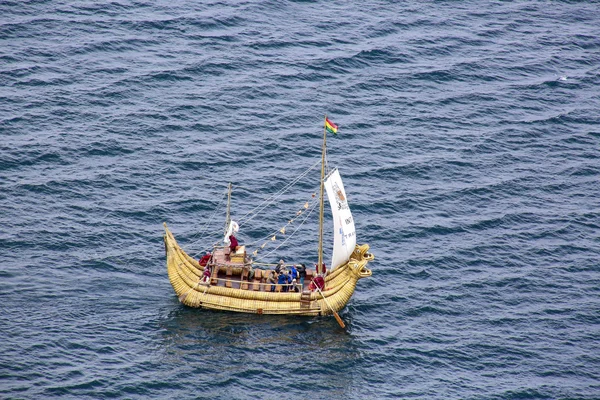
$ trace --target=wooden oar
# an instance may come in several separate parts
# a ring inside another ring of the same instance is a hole
[[[313,280],[314,285],[317,289],[323,298],[326,304],[333,313],[335,318],[340,326],[340,327],[344,329],[345,327],[345,325],[343,321],[336,311],[330,306],[326,298],[316,283],[315,284]]]

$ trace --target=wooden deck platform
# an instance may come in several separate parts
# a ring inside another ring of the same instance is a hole
[[[284,286],[288,286],[288,291],[293,291],[292,285],[286,285],[272,284],[267,281],[269,273],[272,269],[264,269],[258,268],[252,264],[250,260],[246,258],[245,249],[238,250],[236,254],[229,255],[228,248],[223,249],[215,249],[213,255],[210,265],[212,269],[211,281],[211,285],[237,289],[268,292],[271,291],[280,292],[284,290]],[[298,292],[301,293],[303,289],[307,288],[316,271],[307,269],[304,287],[297,281]],[[252,279],[248,279],[252,268],[254,275]]]

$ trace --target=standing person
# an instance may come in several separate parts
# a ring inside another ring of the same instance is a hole
[[[321,266],[320,270],[317,263],[316,265],[315,263],[315,267],[316,269],[317,275],[321,275],[326,276],[327,270],[325,263],[322,263]]]
[[[286,292],[287,291],[291,291],[292,288],[296,289],[295,288],[295,286],[292,286],[292,283],[295,283],[295,281],[296,280],[292,279],[292,274],[286,272],[287,284],[288,284]]]
[[[298,277],[298,272],[295,265],[292,265],[290,271],[292,280],[293,279],[297,279]]]
[[[280,260],[275,268],[275,272],[278,274],[280,274],[282,270],[285,266],[285,263],[283,259],[280,259]]]
[[[277,274],[275,271],[271,270],[268,275],[267,279],[267,283],[270,283],[271,285],[270,291],[273,292],[275,291],[275,285],[277,282]]]
[[[233,234],[229,236],[230,244],[230,252],[234,254],[238,246],[238,241],[234,235]]]
[[[289,287],[288,286],[289,281],[288,280],[288,276],[287,271],[283,271],[279,276],[278,278],[278,282],[276,282],[280,285],[282,285],[282,290],[283,292],[287,292]]]
[[[304,283],[306,275],[306,268],[305,264],[301,264],[297,266],[297,269],[300,280],[300,283],[303,290],[304,288]]]
[[[292,287],[295,292],[298,292],[298,289],[296,285],[297,283],[298,276],[298,272],[295,265],[292,265],[290,271],[290,275],[291,279]]]

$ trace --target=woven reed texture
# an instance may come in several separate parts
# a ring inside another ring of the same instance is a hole
[[[329,315],[339,311],[345,306],[353,294],[358,280],[365,277],[371,276],[371,271],[366,268],[368,262],[374,259],[373,255],[368,252],[369,246],[365,244],[357,246],[350,259],[346,264],[337,268],[325,278],[325,288],[322,295],[317,291],[310,293],[310,301],[302,302],[302,293],[290,292],[284,293],[256,291],[205,284],[201,282],[203,269],[198,262],[181,249],[165,223],[165,233],[164,238],[167,257],[167,268],[169,279],[180,301],[190,307],[250,313],[269,314],[285,314],[310,316],[323,315]]]

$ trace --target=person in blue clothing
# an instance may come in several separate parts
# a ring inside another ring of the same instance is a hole
[[[292,265],[290,271],[291,276],[292,280],[297,279],[298,277],[298,272],[295,265]]]
[[[283,271],[279,274],[278,278],[278,282],[276,282],[280,285],[282,285],[282,292],[287,292],[288,290],[288,285],[287,287],[288,281],[288,275],[287,271]]]
[[[290,282],[294,291],[297,292],[299,291],[298,287],[296,286],[298,277],[298,272],[295,265],[293,265],[291,266],[290,275]]]
[[[289,291],[292,286],[291,285],[293,281],[291,273],[287,273],[287,282],[289,286],[286,286],[286,291]]]

